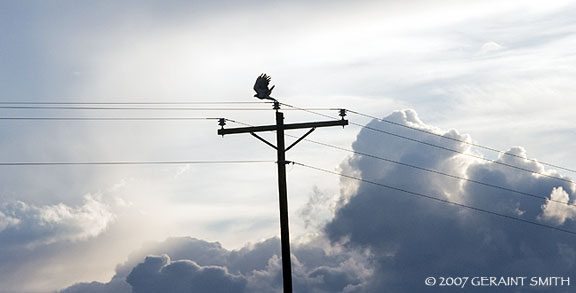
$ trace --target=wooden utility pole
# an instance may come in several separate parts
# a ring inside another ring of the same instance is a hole
[[[284,293],[292,293],[292,284],[291,267],[288,212],[286,170],[286,164],[291,163],[285,159],[285,153],[311,133],[318,127],[339,126],[343,126],[348,125],[348,121],[344,119],[345,114],[345,110],[340,110],[341,120],[288,124],[284,124],[284,114],[280,111],[280,104],[276,101],[273,106],[276,111],[276,124],[273,125],[224,129],[225,122],[222,118],[219,124],[223,127],[218,130],[218,134],[223,136],[229,134],[249,133],[258,139],[277,150],[278,187],[279,191],[280,222],[281,238],[281,251]],[[285,130],[292,130],[295,129],[311,129],[287,148],[285,146]],[[258,132],[264,132],[267,131],[276,131],[276,145],[272,144],[256,134]]]

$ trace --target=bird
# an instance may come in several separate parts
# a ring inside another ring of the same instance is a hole
[[[277,100],[271,97],[270,96],[270,95],[275,86],[274,84],[271,88],[269,88],[269,84],[271,80],[271,77],[263,73],[256,79],[256,81],[254,87],[255,92],[257,93],[253,96],[262,99],[266,99],[275,101]]]

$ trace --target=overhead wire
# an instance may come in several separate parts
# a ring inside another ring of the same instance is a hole
[[[111,107],[93,106],[89,107],[85,106],[0,106],[0,109],[23,110],[167,110],[190,111],[232,111],[265,110],[269,111],[273,109],[265,108],[244,108],[240,107],[236,108],[228,107],[123,107],[109,106]]]
[[[240,164],[263,163],[275,163],[275,161],[269,160],[220,160],[222,161],[214,160],[184,160],[182,161],[103,161],[97,162],[99,161],[88,162],[90,161],[82,162],[0,162],[0,166],[57,166],[68,165],[72,166],[77,165],[171,165],[194,164]]]
[[[0,106],[0,109],[11,110],[124,110],[151,110],[156,111],[160,110],[179,111],[271,111],[275,109],[271,108],[258,108],[236,107],[173,107],[175,106],[167,107],[130,107],[126,106],[122,107],[116,106],[80,106],[44,105],[32,105],[34,106],[27,105],[23,106],[19,105],[15,106],[11,105],[9,106]],[[301,109],[296,108],[292,109],[284,109],[289,111],[322,110],[336,110],[333,108],[317,108]]]
[[[576,181],[556,176],[543,173],[538,171],[525,168],[499,161],[486,158],[476,155],[456,150],[424,141],[412,138],[405,136],[380,129],[357,123],[350,121],[349,120],[349,124],[373,131],[396,137],[418,143],[432,147],[456,153],[477,159],[488,162],[504,166],[518,170],[562,181],[571,183],[576,184]],[[288,104],[280,103],[283,105],[290,107],[297,108],[301,110],[317,115],[333,119],[339,119],[333,116],[320,113],[302,108],[299,108]]]
[[[92,120],[97,121],[149,121],[172,120],[176,120],[174,121],[183,120],[218,120],[224,118],[208,117],[0,117],[0,120],[48,120],[79,121],[85,120],[90,121]]]
[[[400,192],[423,198],[464,208],[512,220],[551,229],[569,234],[576,235],[576,231],[569,230],[521,218],[499,213],[489,210],[468,205],[456,202],[417,192],[412,191],[405,189],[357,177],[321,168],[297,162],[292,162],[293,164],[319,171],[362,182]]]
[[[148,120],[152,121],[159,120],[216,120],[222,118],[210,117],[0,117],[0,120],[56,120],[73,121],[77,120],[98,121],[144,121]],[[574,181],[524,168],[498,161],[487,159],[483,157],[458,151],[453,149],[400,135],[379,129],[359,124],[354,122],[349,122],[351,124],[372,130],[423,144],[472,157],[502,165],[512,168],[572,183],[576,183]],[[106,107],[26,107],[23,109],[105,109],[124,110],[128,109],[133,110],[206,110],[210,109],[217,110],[229,109],[240,110],[245,110],[251,108],[148,108]],[[335,117],[316,112],[312,109],[333,110],[337,108],[317,108],[309,109],[296,107],[282,102],[281,104],[296,110],[300,110],[330,118],[335,119]],[[435,133],[425,131],[440,137],[446,138],[446,137]],[[19,109],[23,107],[4,107],[0,106],[0,108],[17,108]],[[402,124],[393,122],[395,125],[406,126]],[[243,103],[262,103],[260,102],[240,102]],[[352,112],[361,115],[366,115],[358,112],[354,111]],[[378,118],[367,115],[367,117],[378,119]],[[465,142],[466,141],[453,139],[457,141]],[[269,110],[259,108],[256,110]],[[6,103],[18,103],[16,102],[3,102]],[[417,131],[422,129],[415,128]],[[124,104],[119,102],[117,104]]]
[[[22,102],[16,101],[0,101],[0,105],[209,105],[232,104],[269,104],[273,102],[265,101],[250,102],[242,101],[198,101],[180,102],[176,101],[162,102],[120,102],[69,102],[40,102],[26,101]]]
[[[269,104],[273,102],[269,101],[259,101],[255,102],[237,101],[202,101],[180,102],[173,101],[165,102],[39,102],[25,101],[21,102],[15,101],[0,101],[0,105],[206,105],[229,104]],[[555,168],[571,172],[576,172],[576,170],[553,164],[525,157],[468,141],[442,135],[426,130],[370,115],[353,110],[345,109],[350,113],[398,126],[414,130],[419,132],[462,143],[508,156],[519,158]],[[270,109],[234,108],[236,109],[220,108],[152,108],[102,107],[56,107],[34,106],[0,106],[0,108],[7,109],[76,109],[99,110],[268,110]],[[143,118],[133,119],[113,119],[109,118],[103,119],[95,119],[91,118],[85,119],[58,119],[52,118],[48,119],[40,118],[16,118],[6,117],[0,119],[5,120],[148,120]],[[284,110],[300,110],[304,111],[323,110],[338,110],[338,108],[301,108],[283,103],[279,104],[292,108]],[[332,116],[319,113],[311,112],[311,113],[328,117]],[[151,119],[149,120],[171,120],[173,119]],[[173,120],[192,120],[176,118]],[[386,134],[393,135],[392,133],[385,132]]]

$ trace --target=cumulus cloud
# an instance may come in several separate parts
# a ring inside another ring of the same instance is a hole
[[[226,269],[218,266],[200,266],[193,261],[187,260],[183,260],[172,262],[166,254],[161,256],[148,256],[143,263],[137,265],[128,276],[126,280],[132,287],[134,293],[175,292],[193,292],[209,290],[216,293],[223,292],[243,292],[246,285],[246,279],[240,276],[236,276],[228,273]]]
[[[370,249],[377,269],[367,287],[369,292],[389,291],[394,292],[442,292],[445,288],[424,286],[426,276],[486,276],[533,275],[537,276],[558,275],[565,276],[576,269],[566,256],[573,254],[573,236],[546,229],[412,196],[408,194],[362,183],[357,190],[337,212],[332,221],[325,226],[325,233],[334,243],[344,243],[348,247]],[[549,202],[542,205],[542,201],[510,192],[391,164],[384,163],[356,154],[345,163],[345,168],[359,171],[364,179],[465,204],[532,221],[553,220],[564,228],[575,230],[574,225],[564,220],[573,216],[571,207]],[[567,182],[510,168],[497,163],[479,161],[463,155],[392,137],[384,137],[365,128],[359,134],[353,146],[355,150],[404,162],[507,188],[546,196],[552,192],[551,199],[567,202],[570,197],[574,198],[574,186]],[[457,141],[443,139],[439,136],[447,136],[468,142],[471,138],[454,130],[444,131],[423,124],[412,109],[396,112],[385,118],[402,124],[433,131],[438,137],[392,126],[375,120],[369,126],[411,137],[432,144],[439,145],[466,153],[474,151],[468,145]],[[508,151],[512,156],[501,154],[496,161],[548,174],[560,175],[527,158],[524,148],[515,147]],[[510,292],[510,288],[490,288],[490,292]],[[554,288],[554,292],[562,292],[563,288]]]
[[[220,244],[187,237],[177,237],[158,243],[150,244],[130,256],[127,262],[117,267],[116,274],[109,283],[96,282],[76,284],[61,291],[65,293],[86,292],[107,292],[111,293],[148,292],[282,292],[282,282],[279,239],[273,238],[232,251],[223,248]],[[353,252],[329,252],[321,246],[310,243],[293,246],[293,277],[295,292],[356,292],[371,274],[371,269],[364,254]]]
[[[545,204],[542,207],[543,212],[541,218],[554,224],[561,225],[565,223],[567,219],[573,220],[576,216],[576,208],[573,203],[569,203],[570,198],[568,193],[564,191],[562,187],[558,187],[553,189],[550,195],[550,200],[547,200]]]
[[[95,237],[105,231],[115,218],[110,206],[103,201],[99,196],[86,195],[82,205],[75,207],[62,204],[40,206],[32,205],[22,201],[7,202],[0,205],[0,238],[3,247],[14,245],[26,245],[49,244],[62,241],[79,241]]]

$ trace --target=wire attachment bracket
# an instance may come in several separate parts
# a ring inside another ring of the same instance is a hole
[[[221,129],[224,129],[224,127],[226,124],[226,119],[224,118],[219,118],[218,121],[218,125],[221,126]]]

